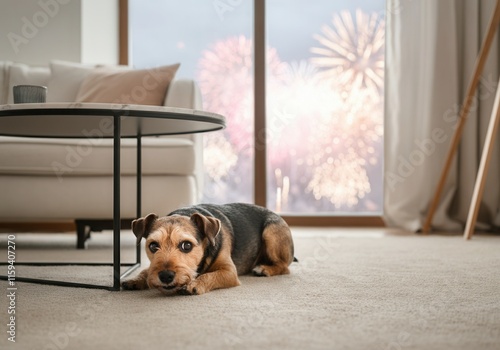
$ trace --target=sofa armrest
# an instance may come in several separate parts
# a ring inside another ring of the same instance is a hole
[[[194,80],[184,79],[179,79],[177,80],[173,80],[170,84],[166,96],[164,104],[165,106],[183,108],[202,110],[202,101],[201,92],[198,86]]]

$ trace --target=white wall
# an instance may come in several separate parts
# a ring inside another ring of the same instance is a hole
[[[82,13],[83,25],[81,26],[82,32],[81,61],[84,63],[94,63],[117,64],[119,60],[119,8],[117,0],[82,0]]]
[[[118,0],[0,0],[0,60],[5,60],[36,65],[47,65],[50,60],[55,59],[86,63],[93,63],[116,64],[118,60]]]

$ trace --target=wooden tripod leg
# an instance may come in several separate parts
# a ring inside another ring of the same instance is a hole
[[[469,113],[482,72],[495,34],[500,22],[500,0],[497,0],[494,12],[490,21],[487,34],[483,42],[478,56],[476,60],[472,79],[468,87],[465,100],[460,111],[457,128],[455,130],[442,172],[429,208],[426,219],[421,230],[427,234],[430,230],[433,217],[438,205],[453,159],[458,147]]]
[[[495,140],[498,133],[498,128],[500,120],[500,86],[498,84],[496,96],[489,124],[484,144],[477,176],[467,220],[466,227],[464,233],[464,239],[470,239],[473,235],[481,200],[483,195],[492,153]]]

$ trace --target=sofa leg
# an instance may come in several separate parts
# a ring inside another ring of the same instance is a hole
[[[75,222],[77,234],[77,249],[87,249],[86,241],[91,238],[91,232],[100,232],[104,230],[113,230],[113,220],[109,219],[76,219]],[[121,219],[121,229],[131,229],[131,223],[133,219]]]
[[[77,244],[76,248],[79,249],[86,249],[86,242],[91,236],[91,227],[84,222],[78,221],[77,219],[76,223],[77,237]]]

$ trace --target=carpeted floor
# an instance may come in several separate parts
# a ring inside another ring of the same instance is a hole
[[[421,236],[380,229],[315,229],[293,228],[296,255],[301,262],[292,264],[291,275],[268,278],[244,276],[240,287],[216,291],[200,296],[165,297],[154,291],[130,292],[113,292],[18,283],[15,302],[16,344],[9,342],[7,331],[9,299],[7,282],[0,281],[0,289],[4,295],[0,300],[0,349],[371,349],[500,349],[500,236],[478,235],[466,242],[459,236],[432,235]],[[94,235],[86,252],[73,249],[75,235],[16,234],[16,261],[111,261],[111,237],[109,232]],[[111,268],[93,267],[36,267],[17,266],[16,273],[27,277],[49,277],[110,284]],[[124,231],[123,260],[132,261],[134,242],[132,233]],[[1,260],[7,260],[6,235],[0,234]]]

